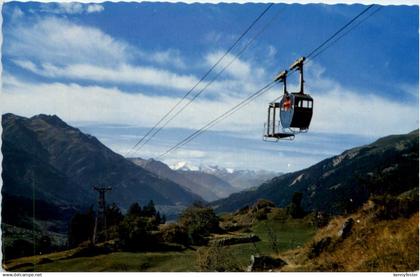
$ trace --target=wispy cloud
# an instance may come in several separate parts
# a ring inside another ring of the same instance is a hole
[[[184,161],[197,166],[203,164],[216,164],[220,166],[241,169],[265,169],[284,172],[304,168],[324,158],[341,152],[345,149],[356,144],[342,143],[338,146],[335,138],[327,135],[319,136],[309,134],[294,142],[285,142],[277,144],[263,142],[259,134],[254,133],[252,138],[238,140],[234,137],[226,137],[224,132],[211,131],[204,136],[162,158],[166,164],[173,164],[179,161]],[[127,127],[123,129],[106,125],[84,125],[81,129],[88,132],[93,131],[98,138],[110,148],[119,153],[127,154],[131,148],[148,129]],[[164,130],[165,132],[139,151],[130,151],[130,156],[139,156],[145,158],[156,158],[172,146],[179,140],[179,135],[184,136],[188,135],[188,130],[175,130]],[[78,122],[75,126],[81,126]]]
[[[4,86],[7,99],[6,107],[22,114],[48,112],[60,114],[64,113],[74,120],[95,120],[102,122],[145,124],[143,126],[153,126],[157,119],[174,105],[180,97],[173,90],[189,90],[199,79],[193,75],[182,75],[172,71],[152,66],[132,65],[133,53],[142,51],[125,42],[114,38],[96,28],[74,24],[64,19],[49,17],[39,21],[32,25],[19,24],[12,30],[7,30],[8,39],[5,43],[4,50],[15,62],[19,66],[38,75],[51,78],[56,83],[28,83],[24,80]],[[338,82],[326,77],[324,68],[312,62],[307,68],[307,84],[315,99],[313,123],[311,129],[318,132],[361,134],[368,136],[408,131],[418,125],[418,106],[414,104],[400,103],[382,97],[372,92],[359,93],[342,87]],[[245,60],[236,59],[227,70],[227,76],[215,82],[210,88],[215,98],[199,98],[172,123],[171,127],[188,128],[199,128],[213,118],[219,115],[262,86],[261,80],[268,78],[264,68]],[[260,130],[264,121],[267,103],[280,95],[280,87],[251,103],[245,108],[214,127],[217,130],[225,130],[243,133]],[[168,92],[165,97],[147,96],[140,89],[135,97],[118,88],[104,88],[101,83],[114,84],[125,83],[167,88]],[[175,49],[165,52],[160,51],[149,57],[158,63],[165,64],[174,56],[181,56]],[[215,62],[224,52],[218,51],[208,53],[205,59],[209,65]],[[83,86],[75,83],[79,80],[95,82],[96,86]],[[223,68],[234,56],[228,55],[219,68]],[[142,111],[141,120],[135,112],[140,106]],[[21,102],[31,103],[30,107],[22,108]],[[63,83],[63,79],[73,83],[69,84]],[[70,113],[69,106],[73,109]]]
[[[256,82],[260,82],[263,80],[267,80],[267,73],[265,69],[260,64],[256,64],[251,61],[242,59],[241,58],[231,54],[227,54],[224,58],[219,64],[220,65],[216,68],[220,70],[226,67],[225,71],[231,78],[245,82],[249,83]],[[216,52],[211,52],[206,55],[206,61],[209,67],[214,64],[224,55],[225,51],[218,51]]]
[[[405,94],[418,100],[419,98],[419,84],[409,84],[405,83],[403,84],[399,84],[398,86]]]
[[[24,14],[20,8],[16,7],[12,10],[11,16],[11,20],[15,20],[13,21],[20,19]]]
[[[338,82],[331,79],[325,76],[325,69],[317,63],[311,63],[309,69],[307,88],[311,92],[315,98],[313,122],[311,128],[318,131],[339,133],[358,134],[368,136],[373,136],[384,135],[392,133],[403,133],[415,129],[418,124],[419,109],[418,103],[397,101],[396,100],[383,97],[378,93],[373,91],[354,91],[343,86]]]
[[[73,64],[66,66],[58,66],[48,63],[44,63],[38,66],[27,60],[15,60],[15,64],[38,75],[51,78],[62,78],[70,80],[77,80],[92,81],[102,83],[127,84],[139,84],[148,86],[159,87],[181,90],[189,90],[198,80],[194,75],[179,75],[170,71],[146,66],[134,66],[126,64],[118,65],[114,67],[107,67],[88,64]]]
[[[51,15],[29,23],[19,19],[4,30],[6,39],[4,43],[3,50],[7,59],[28,72],[14,76],[7,71],[3,72],[3,83],[1,99],[2,111],[28,116],[40,113],[56,114],[68,122],[92,122],[96,124],[128,124],[145,128],[153,126],[180,98],[183,94],[194,86],[201,76],[197,73],[186,73],[189,64],[199,64],[207,68],[215,63],[225,51],[210,48],[203,49],[204,54],[202,60],[193,60],[192,56],[175,49],[146,50],[108,34],[98,28],[77,23],[59,17],[58,13],[74,14],[103,11],[103,6],[98,4],[81,5],[75,2],[68,5],[46,5],[57,9],[50,11]],[[341,134],[374,138],[392,133],[402,133],[410,131],[418,126],[418,104],[395,101],[375,91],[355,91],[330,78],[320,64],[312,63],[305,68],[307,90],[314,98],[314,115],[309,134],[297,137],[298,143],[286,146],[256,145],[260,141],[268,103],[281,95],[281,87],[276,87],[211,129],[225,134],[205,144],[191,143],[165,159],[170,163],[183,159],[198,164],[205,159],[226,167],[246,167],[271,164],[277,169],[284,171],[302,168],[334,153],[338,149],[344,149],[349,145],[330,148],[322,144],[331,145],[331,140],[313,142],[315,132],[325,137]],[[266,64],[256,60],[242,58],[234,61],[225,72],[204,94],[167,126],[175,130],[184,130],[181,137],[160,136],[153,140],[142,155],[154,157],[193,131],[199,128],[232,107],[265,84],[271,77]],[[106,143],[123,154],[138,136],[117,144],[117,138],[105,138]],[[408,95],[418,96],[418,85],[407,85],[399,87]],[[244,144],[220,146],[225,140],[240,141],[247,140],[246,151]],[[267,56],[274,57],[278,51],[267,43]],[[217,68],[216,72],[233,59],[233,55],[227,55],[223,63]],[[220,39],[226,35],[209,33],[207,39]],[[42,77],[29,80],[28,71]],[[20,9],[14,12],[16,18],[25,17]],[[129,93],[119,84],[132,85]],[[165,92],[159,95],[153,94],[155,88]],[[197,90],[208,84],[206,79]],[[291,80],[290,89],[297,84]]]
[[[161,66],[171,66],[183,69],[187,66],[179,50],[171,49],[152,51],[146,51],[130,44],[122,40],[114,38],[95,27],[77,24],[66,19],[52,16],[40,18],[33,23],[28,23],[23,20],[18,20],[7,29],[5,29],[5,43],[4,50],[6,54],[12,57],[16,57],[20,60],[28,59],[34,62],[59,65],[82,64],[101,65],[114,66],[120,64],[126,64],[132,61],[136,58]],[[89,5],[84,4],[82,9],[99,9],[100,5],[95,4]],[[13,12],[17,17],[24,14],[18,7]]]
[[[22,60],[28,60],[39,63],[52,63],[62,65],[77,63],[84,63],[106,65],[111,66],[117,64],[123,63],[130,59],[135,51],[130,45],[122,41],[115,39],[96,28],[74,24],[66,20],[53,17],[49,17],[32,24],[22,22],[4,30],[7,40],[4,40],[3,52],[11,58]]]
[[[279,95],[280,88],[274,89],[214,127],[213,131],[229,132],[231,139],[248,140],[247,144],[237,142],[233,145],[224,145],[227,137],[217,137],[210,142],[202,143],[195,141],[165,157],[164,161],[170,164],[180,160],[186,160],[193,164],[199,164],[208,161],[225,167],[246,168],[258,168],[258,165],[272,165],[271,170],[290,171],[301,169],[324,158],[338,153],[354,144],[331,146],[337,139],[325,139],[336,133],[357,136],[363,136],[371,139],[392,133],[405,133],[417,127],[418,106],[393,101],[370,93],[361,94],[342,87],[339,83],[324,76],[323,68],[317,65],[309,69],[310,82],[309,87],[315,99],[315,108],[310,133],[297,137],[298,145],[269,145],[260,143],[262,125],[265,119],[267,102]],[[83,86],[76,84],[50,83],[29,83],[6,74],[3,79],[2,107],[4,112],[12,112],[22,115],[31,116],[38,113],[57,114],[68,122],[88,122],[112,124],[119,124],[148,127],[152,126],[179,98],[147,95],[140,91],[135,94],[129,94],[116,88],[106,88],[98,86]],[[169,127],[183,129],[182,135],[173,136],[167,135],[158,137],[138,154],[143,157],[155,157],[189,134],[188,130],[198,129],[210,120],[236,104],[240,99],[231,95],[215,100],[199,99],[186,111],[170,124]],[[124,154],[129,150],[141,134],[121,142],[114,138],[103,138],[105,143],[117,152]],[[22,67],[32,68],[33,64],[21,62]],[[311,134],[320,133],[320,139]],[[117,138],[122,133],[116,133]],[[399,116],[392,117],[393,113]]]
[[[160,67],[174,66],[176,68],[185,68],[186,64],[178,50],[170,49],[164,51],[148,52],[137,48],[123,41],[115,39],[96,28],[75,24],[63,19],[51,17],[39,21],[33,25],[20,24],[6,31],[8,39],[5,43],[5,53],[10,56],[15,64],[33,73],[44,77],[65,79],[75,81],[79,80],[120,84],[136,84],[174,89],[187,91],[195,85],[198,81],[197,77],[190,75],[182,75]],[[154,64],[149,66],[132,64],[135,56]],[[224,86],[214,83],[214,90],[219,90]],[[203,82],[204,87],[207,82]]]
[[[93,13],[100,12],[104,10],[104,7],[102,5],[96,4],[89,4],[86,9],[87,12],[89,13]]]
[[[39,71],[36,65],[32,62],[28,60],[13,60],[14,63],[20,67],[31,72],[38,74],[38,70]]]
[[[156,63],[160,65],[168,65],[173,66],[177,68],[184,69],[187,67],[186,63],[178,50],[170,49],[169,49],[165,51],[157,51],[152,53],[148,53],[144,51],[140,54],[143,59]]]
[[[106,88],[98,86],[82,86],[77,84],[51,83],[31,83],[6,74],[3,77],[3,90],[2,109],[7,112],[13,112],[24,115],[31,115],[39,113],[55,113],[67,120],[76,121],[94,121],[99,122],[133,124],[144,126],[151,126],[180,99],[176,97],[152,95],[141,91],[129,94],[117,88]],[[198,128],[209,121],[209,115],[218,115],[237,103],[238,98],[226,97],[215,101],[202,99],[196,101],[183,113],[171,123],[170,127],[174,127],[190,129]],[[237,119],[233,116],[215,129],[231,129]],[[255,120],[247,121],[248,116],[233,129],[241,129],[244,125],[249,126],[254,124]]]
[[[180,99],[176,97],[147,95],[140,91],[135,94],[129,94],[117,88],[106,88],[98,86],[83,86],[75,84],[52,83],[29,83],[6,76],[4,78],[2,107],[8,111],[26,115],[31,115],[44,112],[51,113],[56,113],[71,121],[92,121],[112,123],[137,124],[141,126],[151,126]],[[322,94],[316,95],[316,90],[312,90],[315,101],[314,114],[311,129],[316,132],[350,134],[354,134],[375,137],[392,133],[402,133],[412,130],[418,126],[418,106],[414,104],[401,103],[367,93],[362,95],[342,87],[337,83],[334,87],[324,90]],[[266,116],[266,108],[268,101],[279,95],[279,89],[274,89],[262,97],[257,99],[244,108],[214,127],[213,130],[231,131],[240,134],[248,132],[260,132]],[[170,127],[193,129],[199,128],[238,103],[242,98],[227,96],[215,100],[199,99],[192,104],[189,109],[180,114],[178,118],[171,123]]]
[[[85,4],[74,2],[69,2],[67,3],[48,3],[42,4],[41,9],[41,11],[54,14],[72,14],[93,13],[101,12],[105,9],[102,5],[93,3],[94,4]]]

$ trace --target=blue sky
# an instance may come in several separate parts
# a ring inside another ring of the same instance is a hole
[[[2,92],[2,112],[11,112],[25,116],[32,116],[39,113],[56,114],[68,123],[96,136],[114,151],[125,154],[143,134],[185,94],[233,43],[246,27],[266,8],[268,4],[232,4],[98,3],[94,4],[62,3],[9,2],[3,5]],[[352,147],[371,142],[384,135],[408,132],[418,127],[419,14],[417,6],[385,6],[307,65],[305,69],[306,89],[314,98],[314,116],[309,133],[298,135],[293,142],[267,143],[262,141],[262,131],[268,102],[281,95],[281,89],[278,85],[249,105],[182,148],[162,158],[169,165],[181,160],[196,164],[213,164],[234,168],[266,169],[284,172],[300,169]],[[297,58],[308,53],[367,6],[362,5],[288,4],[275,4],[223,62],[222,67],[268,22],[273,21],[250,47],[194,102],[149,143],[133,155],[145,158],[154,158],[185,137],[269,82],[277,72],[287,67]],[[290,79],[290,88],[297,86],[295,78]]]

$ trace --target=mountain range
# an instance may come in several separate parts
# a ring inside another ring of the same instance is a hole
[[[40,211],[54,210],[53,220],[68,219],[74,211],[84,209],[95,204],[98,197],[92,186],[112,186],[112,191],[107,194],[107,203],[116,202],[124,211],[134,202],[146,203],[152,199],[158,206],[165,207],[165,213],[174,212],[178,213],[182,208],[196,201],[210,201],[217,212],[233,211],[263,198],[270,200],[280,207],[288,206],[294,193],[299,192],[303,195],[303,207],[307,210],[321,210],[337,214],[356,208],[366,201],[372,194],[389,193],[397,194],[418,187],[419,176],[418,159],[418,130],[404,135],[394,135],[382,138],[371,144],[347,150],[341,154],[324,160],[306,169],[281,175],[270,172],[226,169],[216,166],[205,166],[193,167],[184,163],[179,163],[175,171],[163,163],[155,160],[127,159],[109,149],[94,137],[68,125],[55,115],[39,115],[28,118],[6,113],[2,117],[2,152],[3,156],[2,171],[3,219],[13,220],[13,212],[20,212],[30,217],[36,211],[29,211],[32,205],[25,205],[18,209],[18,202],[37,203],[43,207]],[[41,217],[47,221],[49,215],[45,212]]]
[[[219,178],[228,183],[238,191],[247,189],[258,186],[265,181],[269,180],[273,178],[281,175],[281,173],[263,170],[241,170],[229,168],[224,168],[217,165],[205,165],[195,166],[188,163],[184,161],[180,161],[171,166],[170,165],[171,169],[184,172],[197,171],[210,174],[215,176]]]
[[[199,195],[206,201],[210,201],[226,197],[235,191],[229,184],[220,179],[215,176],[197,171],[193,171],[173,170],[168,166],[162,162],[151,159],[146,160],[139,158],[132,158],[131,161],[137,165],[155,174],[163,179],[172,180],[186,189]]]
[[[11,114],[3,114],[2,119],[3,132],[2,137],[3,169],[2,173],[3,183],[2,193],[46,201],[52,204],[64,206],[89,206],[95,203],[97,198],[97,193],[93,190],[93,186],[111,186],[113,190],[106,195],[109,202],[115,202],[124,209],[134,202],[146,203],[151,200],[159,205],[188,205],[196,201],[202,201],[201,197],[187,190],[178,184],[168,179],[163,179],[152,173],[134,164],[105,146],[94,137],[68,125],[56,116],[40,115],[29,118],[22,117]]]
[[[237,170],[215,166],[205,165],[195,166],[183,161],[178,162],[170,167],[162,162],[152,159],[147,160],[140,158],[130,158],[131,161],[138,165],[162,178],[174,181],[188,190],[200,195],[205,201],[212,201],[226,197],[235,192],[257,186],[263,182],[281,174],[267,171]]]
[[[262,184],[258,188],[233,194],[226,198],[211,202],[212,206],[219,212],[233,211],[254,203],[261,198],[270,200],[280,207],[288,206],[295,192],[302,193],[303,197],[302,204],[304,209],[325,211],[334,214],[344,213],[360,207],[370,196],[380,194],[399,194],[412,189],[418,189],[419,181],[419,130],[410,133],[401,135],[393,135],[382,138],[371,144],[348,150],[339,155],[324,160],[306,169],[276,177]]]

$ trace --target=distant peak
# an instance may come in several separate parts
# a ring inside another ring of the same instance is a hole
[[[200,167],[200,171],[208,173],[214,173],[216,172],[227,173],[231,174],[235,172],[236,171],[232,168],[225,168],[215,165],[201,165]]]
[[[31,116],[31,120],[35,119],[39,119],[44,121],[51,125],[55,126],[64,127],[69,127],[65,122],[56,115],[55,114],[53,115],[40,114],[32,117]]]
[[[25,117],[19,116],[12,113],[6,113],[2,115],[2,119],[3,121],[7,120],[20,119],[26,119]]]
[[[37,118],[45,120],[52,120],[50,119],[55,120],[61,120],[57,115],[53,114],[54,115],[43,114],[39,114],[34,116],[30,119],[35,119]]]
[[[189,171],[196,171],[200,169],[196,166],[190,164],[185,161],[180,161],[169,167],[174,170]]]

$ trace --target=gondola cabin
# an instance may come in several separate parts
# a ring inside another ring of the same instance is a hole
[[[265,125],[264,140],[273,140],[277,141],[280,139],[293,139],[296,133],[306,132],[309,128],[311,122],[313,111],[313,98],[308,94],[304,94],[303,65],[305,59],[303,56],[290,66],[290,70],[297,70],[300,74],[300,91],[291,93],[288,92],[286,83],[288,71],[286,70],[278,74],[274,81],[283,83],[283,96],[279,102],[274,101],[269,104],[267,122]]]
[[[295,93],[290,93],[283,96],[280,102],[280,117],[281,125],[285,128],[294,128],[299,129],[299,131],[307,130],[309,127],[311,121],[313,108],[313,100],[311,96],[307,94]]]

